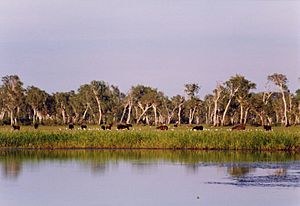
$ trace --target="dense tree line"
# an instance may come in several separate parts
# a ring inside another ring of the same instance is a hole
[[[31,86],[24,88],[21,79],[16,75],[11,75],[2,77],[2,83],[0,86],[0,124],[32,124],[36,123],[45,124],[65,124],[72,123],[77,124],[90,123],[88,124],[130,123],[154,125],[175,123],[180,124],[200,124],[204,123],[216,126],[232,125],[237,123],[244,124],[262,125],[273,124],[281,124],[287,126],[300,123],[300,88],[294,94],[289,91],[287,83],[287,79],[285,75],[275,73],[267,77],[267,83],[274,86],[274,90],[266,89],[266,91],[255,93],[256,84],[246,79],[244,76],[238,75],[233,76],[228,80],[223,83],[218,83],[212,93],[207,95],[202,100],[197,96],[201,88],[198,84],[194,83],[184,85],[184,89],[185,95],[178,95],[171,97],[166,96],[163,92],[151,87],[143,85],[132,86],[127,94],[122,93],[117,86],[111,85],[103,81],[93,81],[88,84],[81,85],[77,91],[63,92],[58,92],[50,94],[35,86]]]

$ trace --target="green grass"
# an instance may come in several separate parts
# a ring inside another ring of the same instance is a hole
[[[20,148],[43,149],[74,148],[121,148],[162,149],[180,149],[235,150],[245,150],[268,151],[279,150],[300,152],[300,127],[288,127],[290,128],[276,127],[272,132],[266,132],[260,128],[248,127],[246,131],[228,131],[228,128],[210,128],[204,131],[191,131],[188,126],[183,126],[166,131],[159,131],[152,127],[134,126],[133,130],[117,131],[114,127],[112,131],[103,131],[94,126],[89,127],[90,130],[84,131],[76,129],[71,131],[63,127],[59,127],[55,126],[51,127],[41,126],[37,131],[30,127],[21,127],[21,131],[13,131],[8,127],[0,127],[0,148]]]

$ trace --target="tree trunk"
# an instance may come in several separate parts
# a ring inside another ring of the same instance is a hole
[[[279,114],[277,110],[275,110],[276,122],[278,125],[279,121]]]
[[[259,116],[261,120],[261,124],[262,126],[265,125],[263,115],[259,115]]]
[[[194,108],[189,110],[189,124],[192,124],[193,121],[196,108],[195,106]]]
[[[11,127],[13,124],[14,126],[14,121],[13,110],[10,111]]]
[[[244,120],[243,124],[246,124],[247,123],[248,113],[250,108],[248,108],[250,107],[246,108],[245,113]]]
[[[67,124],[66,114],[65,109],[62,109],[62,113],[63,121],[64,124]]]
[[[87,106],[82,117],[82,120],[85,120],[87,112],[89,107],[87,103]]]
[[[240,103],[240,124],[243,124],[244,120],[243,122],[244,114],[243,109],[243,105]]]
[[[287,112],[287,105],[285,97],[284,91],[285,90],[281,89],[282,97],[284,105],[284,125],[287,126],[289,125],[288,121]]]
[[[120,123],[122,123],[127,109],[128,104],[127,103],[124,107],[120,121]]]
[[[101,123],[102,118],[102,114],[101,103],[97,95],[95,95],[95,96],[97,103],[99,115],[98,121],[98,125],[102,124]]]
[[[127,119],[126,122],[128,124],[130,124],[131,113],[132,107],[132,103],[129,104]]]
[[[156,126],[158,122],[157,119],[157,109],[156,105],[152,105],[153,110],[154,114],[154,122]]]
[[[35,124],[36,120],[37,113],[36,108],[33,108],[33,124]]]
[[[221,124],[223,127],[225,123],[225,121],[226,115],[229,107],[232,100],[231,98],[230,98],[226,106],[222,117]]]
[[[6,112],[3,110],[2,110],[0,114],[0,120],[3,120]]]
[[[217,114],[218,102],[218,97],[215,101],[214,99],[214,106],[213,121],[213,125],[214,127],[218,125],[218,118]]]
[[[41,112],[37,111],[36,114],[37,120],[38,118],[40,125],[42,122],[43,116]]]
[[[178,122],[179,126],[181,123],[181,109],[182,111],[181,105],[179,105],[178,110]]]
[[[142,105],[140,104],[142,103],[139,103],[139,107],[141,108],[142,112],[138,119],[137,120],[137,125],[141,119],[148,110],[150,108],[148,104],[147,103],[144,109]]]

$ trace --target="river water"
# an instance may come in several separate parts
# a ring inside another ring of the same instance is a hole
[[[122,150],[67,150],[39,151],[27,150],[25,151],[0,151],[0,206],[42,206],[52,205],[75,206],[97,206],[101,205],[110,206],[150,206],[161,205],[180,206],[184,205],[235,206],[269,205],[300,206],[300,155],[281,152],[269,153],[202,151]]]

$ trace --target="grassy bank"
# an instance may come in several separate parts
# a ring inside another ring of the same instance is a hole
[[[109,131],[89,130],[85,131],[79,130],[75,130],[71,131],[59,128],[48,128],[40,129],[36,131],[30,128],[26,128],[19,131],[12,131],[8,129],[0,129],[0,148],[19,148],[42,149],[75,148],[132,148],[155,149],[206,149],[229,150],[250,150],[267,151],[278,150],[293,151],[300,152],[300,128],[276,129],[270,133],[262,130],[252,129],[245,131],[228,131],[227,129],[200,131],[191,131],[184,128],[171,131],[158,131],[154,129],[145,128],[141,128],[129,131]]]

